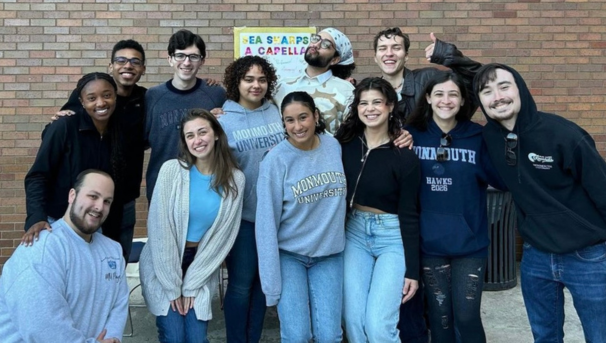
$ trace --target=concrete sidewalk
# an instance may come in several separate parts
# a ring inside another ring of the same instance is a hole
[[[483,293],[482,308],[482,317],[487,337],[487,342],[494,343],[529,343],[533,341],[522,298],[519,282],[517,287],[509,290]],[[158,342],[154,316],[145,308],[134,308],[132,312],[134,331],[134,337],[125,337],[122,343]],[[584,343],[582,328],[573,306],[570,294],[565,291],[566,319],[564,330],[566,335],[565,340],[568,343]],[[210,322],[208,335],[210,343],[226,342],[225,335],[224,317],[220,307],[218,296],[216,296],[213,303],[213,311],[214,319]],[[274,307],[267,310],[262,342],[280,342],[278,317]],[[136,290],[130,299],[135,303],[141,303],[140,293]],[[138,281],[134,278],[128,282],[132,284]],[[131,329],[127,322],[126,333]]]

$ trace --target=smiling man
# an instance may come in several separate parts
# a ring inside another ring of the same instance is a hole
[[[173,78],[164,83],[150,88],[145,96],[146,112],[145,139],[152,150],[146,175],[147,197],[150,201],[160,168],[165,161],[177,157],[181,120],[188,110],[195,108],[202,108],[208,110],[222,107],[226,99],[225,90],[221,87],[211,87],[203,80],[196,77],[197,73],[204,63],[206,56],[206,44],[200,36],[183,29],[173,34],[169,40],[167,61],[173,70]]]
[[[398,103],[393,113],[398,117],[403,125],[416,106],[417,102],[424,97],[424,90],[426,83],[439,73],[439,69],[432,67],[421,68],[412,70],[406,67],[410,45],[410,40],[407,34],[403,33],[399,27],[384,29],[376,34],[373,41],[373,46],[375,53],[374,60],[381,71],[382,77],[389,82],[396,91],[398,96]],[[462,76],[470,92],[472,81],[476,71],[480,68],[481,64],[463,56],[456,46],[439,40],[431,32],[430,37],[432,42],[425,50],[426,59],[431,62],[451,68],[454,72]],[[429,339],[424,315],[423,285],[419,282],[419,289],[412,298],[401,306],[400,313],[400,321],[398,326],[402,343],[426,343]]]
[[[130,253],[136,220],[135,201],[140,195],[140,188],[143,171],[144,149],[143,135],[145,114],[144,109],[144,99],[147,89],[136,84],[146,72],[145,60],[145,53],[143,47],[136,41],[130,39],[120,41],[113,46],[108,70],[117,85],[117,100],[114,115],[118,118],[121,131],[128,133],[123,135],[124,143],[128,148],[124,150],[124,160],[126,164],[123,188],[119,190],[124,203],[122,214],[115,217],[117,221],[121,219],[120,232],[104,232],[110,237],[120,242],[124,251],[124,256],[128,257]],[[73,115],[81,109],[80,94],[74,89],[68,101],[61,109],[57,115]],[[39,231],[28,231],[23,242],[28,243],[37,237]]]
[[[520,74],[512,68],[501,64],[489,64],[479,69],[473,84],[475,94],[479,96],[482,109],[488,122],[483,133],[491,160],[512,194],[517,210],[518,230],[524,241],[521,275],[522,294],[535,342],[563,342],[564,304],[564,286],[570,291],[587,342],[606,342],[606,192],[606,163],[597,150],[593,138],[575,123],[556,115],[538,111],[531,94]]]
[[[398,104],[395,111],[402,122],[413,112],[417,102],[423,95],[423,90],[427,82],[440,70],[434,67],[428,67],[411,70],[406,67],[409,53],[410,41],[408,35],[403,33],[400,28],[395,27],[381,31],[375,35],[373,43],[375,54],[374,60],[381,71],[382,77],[390,82],[398,94]],[[466,57],[452,44],[438,40],[432,32],[430,38],[432,42],[425,50],[426,59],[430,62],[450,68],[456,73],[463,77],[470,91],[473,77],[481,64]]]
[[[31,247],[19,246],[4,266],[0,282],[0,335],[4,343],[47,342],[83,342],[120,343],[126,321],[128,302],[128,288],[124,272],[125,265],[120,245],[97,232],[107,217],[114,195],[114,184],[110,176],[103,171],[88,169],[79,174],[73,187],[69,192],[67,210],[62,218],[52,224],[52,233],[47,230],[40,233],[39,241]]]
[[[327,28],[316,34],[312,34],[309,45],[304,56],[307,66],[298,76],[279,80],[273,99],[276,105],[280,108],[282,101],[286,95],[294,91],[305,91],[313,97],[315,104],[323,115],[328,131],[334,134],[349,110],[348,108],[353,98],[353,85],[344,79],[350,77],[355,67],[352,47],[348,38],[340,31],[334,28]]]

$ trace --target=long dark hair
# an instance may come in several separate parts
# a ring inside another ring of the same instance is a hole
[[[115,183],[115,190],[122,190],[123,184],[123,174],[125,173],[126,163],[123,154],[125,148],[123,145],[123,133],[119,124],[119,120],[116,115],[115,107],[113,112],[110,116],[107,127],[107,132],[110,136],[111,142],[111,160],[112,176]],[[100,72],[94,72],[84,75],[77,83],[76,90],[81,100],[82,98],[82,92],[88,83],[97,80],[103,80],[109,83],[113,87],[116,97],[116,105],[117,107],[117,86],[113,78],[109,74]],[[86,111],[83,115],[89,115]]]
[[[231,100],[237,102],[240,100],[239,86],[240,82],[251,68],[256,65],[261,69],[267,80],[268,87],[264,98],[267,100],[271,100],[276,84],[277,78],[275,69],[267,60],[259,56],[246,56],[237,59],[228,66],[225,70],[223,83],[226,89],[226,97]]]
[[[459,111],[455,116],[457,122],[469,121],[473,115],[474,110],[473,99],[469,98],[467,89],[463,80],[461,77],[451,71],[441,71],[428,81],[425,87],[422,97],[420,97],[413,112],[407,120],[406,125],[409,125],[421,131],[427,131],[428,123],[432,120],[433,114],[431,104],[428,103],[426,97],[430,95],[436,85],[449,81],[451,81],[456,84],[459,89],[461,96],[464,102]]]
[[[379,77],[370,77],[362,80],[354,89],[354,98],[350,106],[350,113],[341,125],[336,133],[335,137],[339,142],[344,143],[349,142],[357,136],[363,133],[366,127],[364,123],[359,119],[358,107],[363,92],[368,91],[375,90],[379,92],[385,97],[387,105],[397,105],[397,94],[389,82]],[[388,122],[388,134],[391,141],[395,140],[400,134],[400,127],[398,119],[390,112]]]
[[[307,92],[297,91],[290,93],[286,95],[282,102],[280,110],[283,118],[283,113],[285,108],[292,103],[299,103],[308,108],[313,114],[318,113],[318,120],[314,133],[316,134],[325,133],[326,129],[326,124],[322,115],[317,108],[313,99]],[[285,129],[286,138],[288,138],[288,134]],[[285,127],[284,120],[283,121],[284,128]]]
[[[227,136],[216,118],[208,111],[204,109],[190,109],[182,119],[180,125],[181,130],[180,135],[178,159],[182,167],[189,170],[195,165],[197,158],[190,153],[185,140],[184,127],[187,122],[197,119],[202,119],[208,121],[217,139],[212,152],[212,158],[211,171],[213,175],[211,187],[219,194],[222,187],[225,191],[224,196],[227,197],[232,193],[235,198],[238,193],[233,176],[233,170],[238,169],[238,165],[228,145]]]

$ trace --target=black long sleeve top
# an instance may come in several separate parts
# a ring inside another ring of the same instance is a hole
[[[419,280],[420,265],[419,258],[420,251],[418,193],[420,182],[420,163],[415,153],[407,148],[397,148],[391,142],[372,149],[370,153],[361,135],[346,143],[342,143],[342,158],[347,181],[347,205],[354,204],[375,208],[385,212],[399,215],[400,229],[404,246],[406,265],[406,278]]]

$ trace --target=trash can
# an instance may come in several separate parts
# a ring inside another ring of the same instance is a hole
[[[489,188],[487,194],[488,226],[490,242],[483,290],[490,291],[496,291],[509,289],[515,287],[517,283],[516,266],[516,240],[515,236],[516,220],[516,213],[514,204],[510,193],[497,190],[493,188]]]

